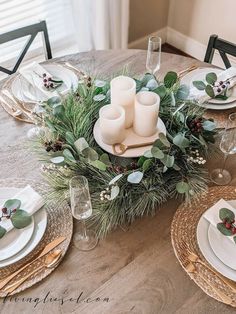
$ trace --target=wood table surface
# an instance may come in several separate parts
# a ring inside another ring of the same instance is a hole
[[[148,314],[195,313],[199,314],[216,313],[234,313],[235,310],[210,298],[197,287],[182,269],[175,256],[171,245],[170,232],[171,221],[178,206],[177,200],[170,200],[158,210],[155,217],[146,217],[135,222],[126,231],[119,229],[107,236],[107,238],[101,241],[95,249],[89,252],[82,252],[77,250],[72,243],[66,256],[56,270],[48,277],[40,283],[10,299],[0,300],[0,313],[10,314],[15,313],[52,313],[110,314],[141,313]],[[40,173],[40,164],[25,146],[27,130],[32,126],[14,120],[0,107],[0,178],[24,178],[42,180]],[[122,50],[118,51],[95,51],[72,55],[57,59],[54,61],[69,61],[77,67],[98,75],[104,75],[111,74],[121,69],[128,63],[134,73],[145,73],[146,52],[139,50]],[[206,64],[186,57],[163,53],[160,77],[169,70],[180,71],[194,64],[201,66],[206,66]],[[236,176],[233,165],[235,161],[232,156],[228,164]],[[214,165],[221,162],[221,158],[214,158]],[[213,160],[208,164],[213,168]],[[75,230],[79,227],[75,221]]]

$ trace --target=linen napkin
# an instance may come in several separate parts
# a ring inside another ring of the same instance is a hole
[[[44,67],[40,65],[36,62],[34,62],[24,67],[19,70],[20,73],[33,87],[38,89],[44,96],[46,99],[59,95],[55,92],[57,91],[49,91],[44,88],[43,81],[43,76],[44,72],[47,76],[47,77],[51,77],[52,76]]]
[[[221,73],[217,75],[217,81],[224,81],[229,79],[230,81],[230,89],[236,85],[236,67],[231,67],[226,70],[222,71]],[[190,90],[190,98],[194,99],[198,99],[200,103],[203,103],[208,101],[208,100],[212,98],[208,96],[205,91],[201,91],[197,89],[197,88],[193,86]],[[214,69],[212,69],[212,72],[214,72]],[[217,93],[215,90],[215,94],[217,95]]]
[[[37,211],[44,205],[44,201],[42,197],[29,185],[28,185],[20,191],[10,199],[19,199],[21,202],[21,207],[19,207],[28,213],[28,214],[32,215]],[[13,230],[13,225],[9,219],[4,219],[0,224],[0,226],[4,227],[8,233],[12,228]],[[1,207],[2,209],[4,204],[2,204]]]
[[[220,218],[219,217],[219,212],[221,208],[226,208],[232,211],[235,215],[236,218],[236,209],[229,204],[228,202],[223,199],[220,199],[219,201],[206,211],[203,215],[203,217],[209,221],[215,228],[217,228],[217,224],[222,222]],[[234,243],[233,236],[227,236],[228,239]],[[222,233],[222,237],[227,237],[223,235]],[[219,233],[221,232],[219,231],[218,231]]]

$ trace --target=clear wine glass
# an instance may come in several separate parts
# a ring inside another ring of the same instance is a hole
[[[224,159],[223,164],[221,169],[214,169],[211,174],[211,180],[218,185],[226,185],[230,183],[232,179],[230,172],[227,170],[225,168],[226,161],[228,156],[236,153],[236,113],[231,113],[233,114],[230,114],[224,131],[223,132],[220,143],[220,148],[221,150],[224,154]]]
[[[154,75],[160,68],[161,62],[161,49],[162,41],[160,37],[154,36],[150,36],[148,42],[148,47],[146,63],[146,68],[148,72]]]
[[[92,250],[97,244],[98,240],[95,232],[91,230],[86,228],[86,219],[92,215],[92,207],[88,183],[87,179],[83,176],[74,176],[70,181],[70,196],[72,213],[73,217],[81,222],[82,227],[80,231],[74,235],[74,244],[79,250],[86,251]]]

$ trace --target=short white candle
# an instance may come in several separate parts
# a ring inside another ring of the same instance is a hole
[[[120,106],[110,105],[106,105],[101,108],[99,112],[99,117],[101,133],[103,142],[110,145],[118,143],[122,143],[122,142],[125,138],[125,110]]]
[[[142,91],[136,94],[135,100],[134,121],[134,129],[135,133],[139,135],[144,137],[148,137],[154,135],[157,131],[157,126],[159,110],[160,102],[160,97],[156,93],[148,91]]]
[[[119,76],[111,80],[111,103],[115,105],[119,105],[123,107],[125,111],[125,126],[126,128],[130,128],[133,124],[134,110],[134,105],[136,90],[136,82],[132,78],[124,76]]]

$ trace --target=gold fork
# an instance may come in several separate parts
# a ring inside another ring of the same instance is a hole
[[[222,301],[224,303],[232,306],[233,300],[223,292],[216,287],[199,272],[198,271],[194,264],[189,260],[188,259],[185,254],[180,254],[179,257],[179,259],[188,273],[195,274],[201,278],[215,293]]]
[[[181,78],[190,72],[198,68],[198,66],[194,64],[194,65],[191,66],[186,69],[183,70],[178,73],[178,78],[180,79]]]
[[[187,251],[188,257],[188,261],[189,259],[192,263],[196,263],[200,264],[206,268],[210,271],[220,279],[227,285],[236,293],[236,286],[235,282],[232,281],[222,275],[209,266],[204,262],[200,259],[200,258],[196,253],[192,252],[187,244],[188,243],[183,242],[182,245],[182,249]]]

